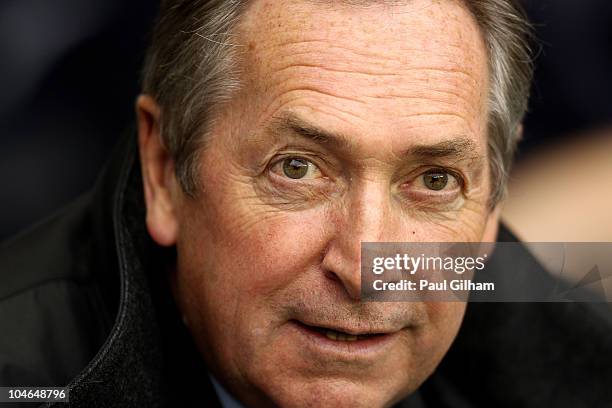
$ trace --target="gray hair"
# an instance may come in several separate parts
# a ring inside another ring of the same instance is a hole
[[[167,0],[162,2],[158,19],[154,29],[152,43],[148,51],[143,72],[143,92],[155,98],[161,109],[161,129],[162,141],[175,161],[177,177],[185,193],[194,197],[198,191],[199,153],[205,145],[207,133],[214,118],[213,109],[229,99],[240,86],[238,55],[233,33],[248,0]],[[520,127],[526,111],[533,68],[529,43],[530,27],[520,6],[513,0],[463,0],[480,26],[488,52],[490,77],[488,148],[492,187],[490,201],[491,208],[504,197],[509,173],[520,136]]]

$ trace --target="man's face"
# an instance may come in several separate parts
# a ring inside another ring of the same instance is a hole
[[[360,242],[365,241],[482,241],[495,218],[488,210],[489,186],[486,139],[488,79],[485,47],[475,20],[458,1],[412,0],[403,5],[342,5],[337,2],[285,1],[253,1],[242,20],[236,38],[244,57],[241,92],[219,111],[208,146],[201,155],[201,192],[195,200],[178,194],[171,202],[176,219],[177,268],[172,278],[178,304],[210,370],[236,395],[251,405],[275,403],[284,406],[385,406],[416,389],[431,374],[448,349],[460,325],[466,305],[459,303],[360,303]],[[150,230],[156,228],[153,215],[148,221]]]

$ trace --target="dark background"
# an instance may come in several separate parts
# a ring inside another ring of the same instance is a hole
[[[156,2],[143,0],[0,0],[0,209],[0,239],[14,233],[66,204],[91,186],[119,136],[134,119],[134,101],[139,89],[139,72],[156,10]]]
[[[7,237],[66,204],[91,186],[119,136],[133,121],[134,101],[139,89],[139,72],[156,9],[156,2],[141,0],[124,1],[112,0],[0,0],[0,215],[0,239]],[[529,114],[526,121],[524,141],[518,161],[572,138],[582,137],[593,130],[612,126],[612,2],[608,0],[525,0],[524,4],[535,26],[540,44],[537,50],[536,75]]]

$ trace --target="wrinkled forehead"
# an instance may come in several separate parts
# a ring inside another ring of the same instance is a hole
[[[487,108],[488,76],[486,49],[477,23],[471,13],[461,2],[450,0],[331,2],[304,0],[285,2],[258,0],[249,6],[240,25],[239,36],[247,51],[245,74],[260,94],[279,99],[297,91],[311,91],[310,98],[321,98],[310,105],[327,106],[328,112],[337,117],[343,116],[340,111],[332,114],[331,110],[344,110],[358,116],[363,111],[362,119],[372,125],[388,126],[383,119],[394,116],[393,123],[404,131],[413,126],[426,126],[446,120],[454,122],[455,132],[483,134],[484,120]],[[353,123],[358,123],[361,118],[353,118]]]

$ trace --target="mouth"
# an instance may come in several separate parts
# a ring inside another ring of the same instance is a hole
[[[346,329],[334,328],[309,324],[296,320],[292,320],[293,323],[297,325],[303,330],[336,342],[356,342],[370,340],[382,339],[382,338],[390,335],[390,333],[371,331],[362,331],[350,329]]]
[[[321,361],[331,363],[343,362],[358,367],[364,368],[374,363],[378,364],[386,359],[390,352],[397,348],[399,339],[407,334],[404,329],[396,330],[373,326],[356,326],[350,327],[341,323],[335,324],[324,322],[305,321],[293,319],[287,322],[288,333],[293,333],[296,337],[287,336],[296,339],[298,347],[310,361]]]

